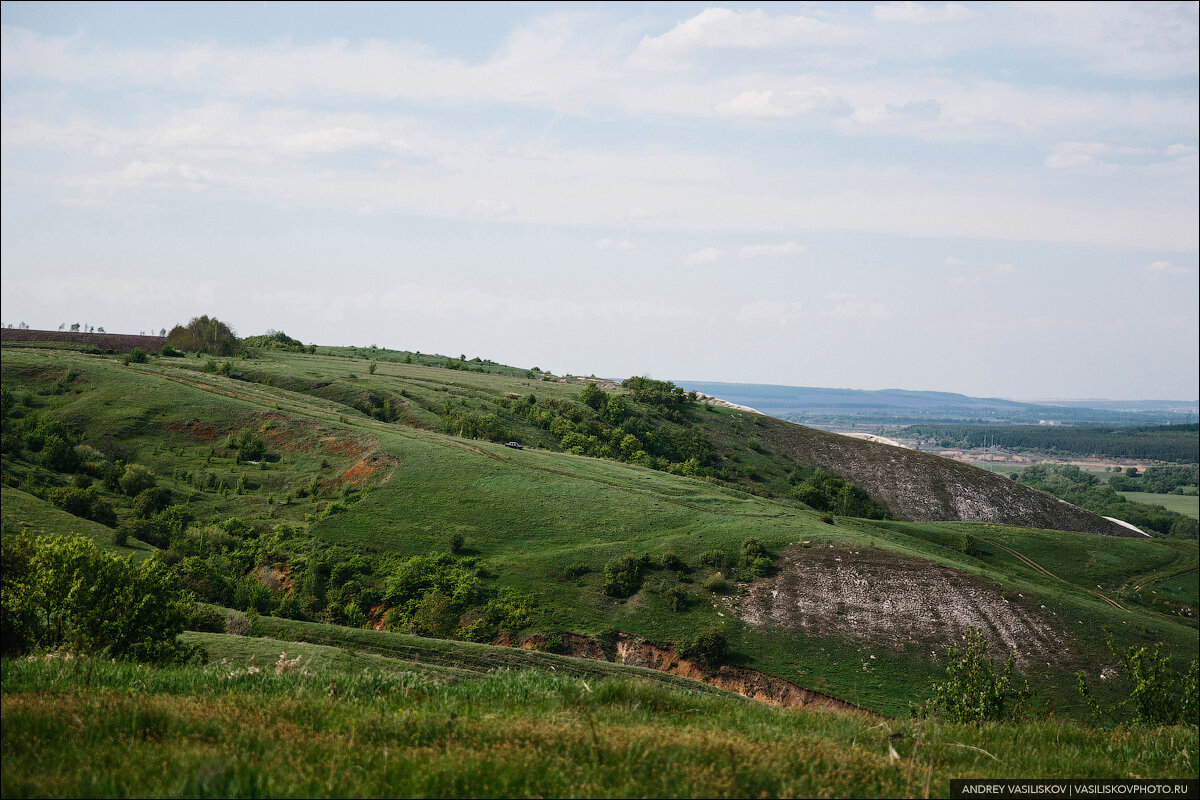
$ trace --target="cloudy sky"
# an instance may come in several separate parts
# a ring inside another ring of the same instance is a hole
[[[384,346],[474,356],[569,373],[867,388],[937,389],[992,396],[1196,399],[1198,377],[1198,4],[1188,3],[895,4],[290,5],[2,4],[2,323],[51,328],[76,321],[124,332],[155,331],[204,312],[228,321],[244,336],[278,328],[307,342]]]

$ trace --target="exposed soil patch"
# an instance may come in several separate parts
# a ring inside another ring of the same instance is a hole
[[[361,456],[368,449],[363,445],[356,441],[351,439],[342,439],[332,436],[326,436],[321,439],[322,445],[328,452],[339,455],[348,456]]]
[[[788,708],[821,707],[873,716],[877,714],[854,704],[805,688],[786,680],[744,667],[722,666],[714,670],[679,656],[674,649],[657,646],[647,640],[626,634],[617,634],[614,647],[606,648],[595,639],[574,634],[563,634],[561,651],[576,657],[607,661],[647,668],[699,681],[769,705]],[[525,649],[546,649],[546,637],[527,638],[520,646]]]
[[[1070,636],[1051,613],[1018,596],[1006,598],[994,584],[924,560],[870,548],[858,550],[792,547],[782,553],[776,577],[753,582],[748,595],[739,602],[732,600],[734,613],[753,625],[775,625],[820,636],[843,635],[873,645],[898,649],[915,642],[936,651],[961,642],[970,627],[981,629],[996,656],[1016,650],[1018,664],[1064,659],[1070,650]]]
[[[265,564],[257,568],[256,575],[258,581],[274,591],[282,591],[286,594],[290,594],[292,590],[293,578],[290,567]]]
[[[219,436],[222,432],[213,424],[196,420],[191,420],[184,422],[169,423],[164,426],[167,431],[183,433],[202,440],[210,440]]]
[[[395,457],[380,453],[373,453],[357,462],[338,478],[330,481],[330,485],[353,485],[357,486],[367,483],[381,483],[389,479],[400,462]]]

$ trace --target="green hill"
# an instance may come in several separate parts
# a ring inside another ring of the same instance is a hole
[[[1099,518],[1003,478],[929,456],[835,436],[740,411],[697,403],[657,382],[596,386],[503,365],[406,353],[321,348],[314,354],[267,348],[246,359],[156,358],[128,365],[118,357],[24,348],[4,350],[4,482],[20,492],[4,496],[6,529],[103,531],[48,507],[78,490],[111,507],[117,528],[158,548],[187,585],[211,602],[279,617],[536,647],[669,670],[755,693],[756,675],[888,714],[905,714],[945,669],[940,654],[973,626],[982,629],[997,654],[1014,647],[1033,688],[1063,711],[1081,713],[1073,672],[1095,675],[1110,661],[1102,631],[1111,628],[1122,644],[1161,642],[1180,657],[1196,651],[1195,598],[1167,601],[1147,593],[1145,584],[1196,569],[1195,543],[1095,536],[1110,529]],[[704,669],[683,655],[699,632],[722,630],[731,650],[721,669]],[[149,468],[157,486],[130,495],[121,482],[132,463]],[[861,589],[822,597],[810,590],[832,576]]]

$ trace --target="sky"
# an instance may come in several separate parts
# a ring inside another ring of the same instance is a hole
[[[116,332],[158,332],[202,313],[216,316],[246,336],[279,329],[307,343],[368,345],[483,358],[566,373],[874,389],[904,388],[1017,398],[1196,399],[1200,394],[1198,3],[974,3],[260,4],[3,4],[0,50],[0,323],[50,329],[75,322]]]

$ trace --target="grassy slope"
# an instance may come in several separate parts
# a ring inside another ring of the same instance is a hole
[[[413,556],[444,548],[449,532],[460,531],[500,583],[535,595],[543,612],[536,626],[594,635],[613,628],[665,643],[713,624],[728,631],[738,662],[885,712],[902,713],[943,669],[923,648],[881,652],[875,672],[860,670],[859,644],[837,635],[816,636],[747,626],[720,612],[714,598],[698,588],[707,571],[694,572],[694,601],[688,613],[672,614],[662,598],[647,588],[628,600],[613,600],[599,592],[599,569],[613,555],[674,550],[693,566],[701,552],[717,547],[734,556],[742,539],[753,535],[775,550],[797,541],[833,542],[845,548],[869,545],[958,567],[1029,595],[1074,624],[1076,661],[1031,676],[1061,707],[1073,704],[1071,667],[1095,667],[1105,659],[1100,629],[1107,625],[1128,642],[1163,640],[1179,654],[1195,653],[1195,628],[1147,611],[1121,612],[1076,588],[1029,569],[1002,551],[971,560],[956,550],[961,530],[971,530],[1025,553],[1075,585],[1111,587],[1157,569],[1176,573],[1197,561],[1195,544],[1151,542],[968,524],[873,523],[844,519],[831,528],[807,510],[712,484],[623,464],[531,449],[520,451],[371,419],[343,405],[364,386],[402,399],[417,422],[431,414],[423,407],[447,399],[480,410],[496,407],[490,398],[531,391],[563,399],[577,396],[580,386],[385,362],[370,376],[365,362],[327,356],[280,354],[247,362],[246,369],[271,384],[238,381],[197,371],[202,361],[165,359],[140,367],[123,367],[114,359],[70,353],[5,350],[4,384],[14,389],[46,387],[71,370],[76,375],[67,394],[39,397],[53,414],[84,433],[89,442],[151,466],[162,477],[180,469],[211,472],[232,484],[243,475],[259,486],[243,496],[200,492],[191,499],[198,518],[234,516],[301,523],[326,503],[269,504],[318,473],[330,485],[374,455],[386,480],[350,510],[313,524],[312,531],[332,544],[355,544],[369,551]],[[223,436],[245,427],[260,430],[280,462],[238,466],[218,452]],[[723,426],[728,440],[754,433],[760,421],[723,409],[701,413]],[[768,482],[785,468],[767,455],[746,449],[730,455],[759,464]],[[558,579],[565,566],[583,563],[594,571],[571,581]],[[521,440],[535,444],[543,431],[517,430]],[[192,490],[176,482],[183,497]]]
[[[949,777],[1195,777],[1196,729],[1166,728],[1143,732],[1090,730],[1062,721],[976,727],[915,721],[891,722],[821,711],[788,712],[731,698],[633,680],[586,680],[538,672],[500,672],[476,677],[440,667],[398,668],[379,659],[349,658],[288,644],[288,649],[307,658],[299,669],[278,675],[272,667],[278,643],[209,637],[221,660],[206,667],[166,668],[45,658],[3,662],[3,796],[421,796],[444,797],[565,796],[631,797],[828,796],[881,797],[947,795]],[[249,674],[250,655],[267,669]]]

